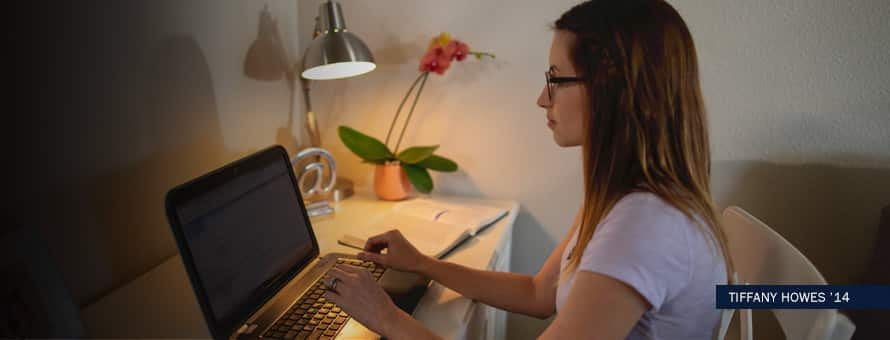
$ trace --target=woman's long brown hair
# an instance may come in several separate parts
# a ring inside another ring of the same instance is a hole
[[[732,282],[733,265],[728,252],[727,240],[710,194],[710,158],[706,114],[701,94],[695,46],[687,26],[675,9],[662,0],[592,0],[575,6],[556,20],[555,28],[573,33],[577,39],[571,48],[572,60],[578,72],[588,78],[585,85],[589,94],[591,111],[583,120],[585,134],[582,146],[584,170],[584,208],[576,247],[571,251],[566,273],[574,272],[598,224],[624,195],[637,191],[651,192],[692,219],[723,253],[726,263],[728,282]]]

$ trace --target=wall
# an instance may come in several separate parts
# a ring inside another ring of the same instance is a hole
[[[44,242],[76,306],[82,307],[178,253],[164,213],[164,195],[169,188],[266,146],[279,142],[294,151],[299,143],[293,131],[301,126],[289,119],[295,99],[285,81],[263,82],[247,78],[241,70],[246,52],[257,35],[260,11],[266,4],[276,20],[285,48],[293,52],[297,44],[297,3],[292,1],[195,0],[138,2],[98,1],[60,4],[35,2],[26,10],[15,11],[25,16],[16,28],[23,43],[21,64],[34,67],[19,78],[23,95],[19,104],[26,114],[16,117],[14,158],[23,166],[15,169],[14,227],[34,228]]]
[[[705,101],[709,110],[713,165],[713,193],[720,208],[736,203],[777,229],[810,256],[832,283],[850,283],[858,278],[871,251],[880,206],[890,204],[890,71],[887,67],[890,27],[883,20],[890,15],[890,3],[879,0],[845,2],[797,0],[787,1],[705,1],[679,0],[671,2],[686,20],[697,44]],[[535,100],[542,89],[551,35],[549,24],[578,1],[493,0],[489,1],[374,1],[342,0],[347,26],[370,46],[378,62],[378,70],[358,78],[314,83],[312,100],[320,121],[324,145],[334,153],[342,173],[364,187],[370,184],[372,168],[347,151],[335,135],[337,125],[349,125],[382,140],[400,100],[417,74],[417,63],[431,37],[445,30],[469,44],[471,49],[494,52],[498,59],[481,61],[470,59],[455,65],[443,76],[431,75],[402,145],[440,144],[440,153],[456,160],[462,169],[454,174],[433,174],[437,193],[517,199],[522,209],[515,225],[513,271],[533,274],[567,231],[582,197],[579,148],[561,149],[554,144]],[[511,315],[510,338],[533,338],[547,323]],[[318,1],[300,2],[300,32],[310,32]]]
[[[82,307],[175,254],[176,248],[162,211],[165,189],[270,144],[279,143],[295,151],[302,145],[300,100],[284,82],[260,82],[245,77],[241,71],[244,55],[256,35],[260,8],[269,5],[290,56],[296,57],[307,45],[318,1],[160,1],[133,3],[94,0],[62,3],[44,1],[17,3],[11,33],[18,52],[13,53],[14,101],[7,137],[15,166],[10,167],[13,221],[0,229],[0,237],[17,228],[33,229],[44,244],[76,306]],[[880,205],[890,204],[890,75],[887,58],[890,4],[881,0],[844,2],[795,0],[747,2],[672,0],[687,21],[697,43],[712,137],[714,195],[720,207],[737,203],[763,219],[808,254],[832,283],[855,282],[868,255]],[[516,199],[523,207],[515,225],[513,271],[533,274],[567,230],[581,199],[579,150],[556,148],[535,100],[542,88],[552,21],[577,1],[492,0],[488,1],[342,1],[348,26],[368,43],[378,60],[379,70],[358,78],[314,83],[313,98],[325,144],[338,158],[341,172],[363,186],[370,184],[371,168],[349,153],[336,138],[336,126],[346,124],[382,138],[400,99],[417,73],[417,62],[431,36],[447,30],[476,49],[497,54],[496,60],[467,60],[429,81],[402,145],[441,144],[440,153],[459,161],[460,172],[434,175],[437,193]],[[532,338],[547,324],[513,315],[510,338]]]

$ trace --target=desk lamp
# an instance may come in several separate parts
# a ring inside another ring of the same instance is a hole
[[[324,80],[339,79],[361,75],[370,72],[376,68],[371,52],[362,40],[347,29],[340,4],[333,1],[326,1],[319,6],[319,13],[315,20],[315,28],[312,41],[307,49],[303,58],[301,78],[306,108],[306,122],[311,146],[320,147],[320,136],[315,115],[312,109],[310,98],[310,80]],[[353,192],[353,181],[343,177],[337,177],[333,195],[337,199],[349,197]]]
[[[328,159],[332,171],[334,167],[327,152],[320,148],[321,140],[315,115],[312,109],[310,94],[311,80],[326,80],[347,78],[370,72],[376,68],[371,52],[361,40],[347,29],[340,4],[333,1],[326,1],[319,6],[319,13],[316,17],[313,38],[302,59],[302,70],[300,77],[306,108],[306,128],[308,132],[310,147],[303,150],[297,155],[310,156],[314,160],[320,161],[323,155]],[[259,38],[250,46],[245,59],[244,72],[250,78],[266,81],[279,81],[285,74],[292,89],[297,66],[290,62],[286,52],[282,46],[276,24],[266,6],[260,16]],[[334,201],[352,196],[354,183],[346,178],[337,176],[327,182],[334,186],[330,193]],[[316,171],[315,181],[317,189],[321,180],[321,171]],[[290,126],[291,117],[286,126]]]

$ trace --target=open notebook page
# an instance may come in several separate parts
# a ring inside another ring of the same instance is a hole
[[[459,204],[438,200],[420,198],[407,201],[401,202],[393,206],[393,211],[404,214],[433,221],[441,222],[460,226],[467,229],[470,235],[475,235],[482,227],[486,226],[507,213],[506,209],[498,208],[482,205]]]
[[[442,256],[468,236],[468,232],[465,228],[455,225],[431,220],[402,213],[389,212],[365,227],[353,232],[351,236],[357,237],[364,240],[372,236],[380,234],[393,229],[398,229],[421,253],[438,258]]]

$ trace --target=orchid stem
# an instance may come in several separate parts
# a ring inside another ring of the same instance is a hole
[[[426,73],[426,72],[420,74],[410,87],[409,90],[403,98],[392,121],[390,126],[386,137],[385,144],[388,147],[391,134],[395,124],[398,118],[405,103],[410,95],[413,91],[416,86],[421,79]]]
[[[477,57],[477,59],[481,59],[484,55],[485,56],[495,59],[497,57],[493,54],[485,52],[470,51],[468,54],[471,54]]]
[[[417,92],[415,96],[410,110],[404,124],[395,148],[394,154],[398,155],[398,149],[403,136],[406,129],[413,113],[419,98],[423,90],[424,86],[430,72],[424,72],[422,75],[423,79]]]

